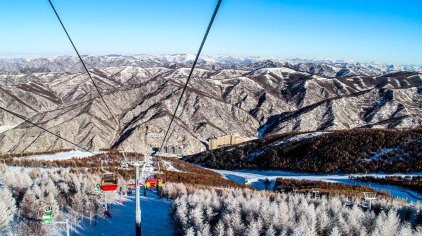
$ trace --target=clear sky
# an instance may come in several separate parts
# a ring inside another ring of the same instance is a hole
[[[422,64],[422,0],[234,0],[224,0],[203,51],[207,55],[255,56],[289,58],[316,58],[349,59],[363,62],[374,61],[392,63],[403,63]],[[196,53],[217,0],[53,0],[57,9],[75,42],[81,54],[140,54]],[[71,46],[54,15],[47,0],[0,0],[0,56],[25,56],[74,55]]]

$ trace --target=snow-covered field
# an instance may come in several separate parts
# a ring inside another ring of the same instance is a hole
[[[117,203],[112,204],[109,208],[111,218],[102,218],[97,219],[96,224],[92,224],[87,218],[82,225],[77,231],[77,235],[118,235],[122,236],[127,235],[135,235],[135,207],[136,203],[135,196],[135,192],[133,194],[125,197],[123,204]],[[146,196],[143,196],[143,189],[141,189],[141,197],[140,201],[141,209],[141,223],[142,235],[155,236],[155,235],[160,236],[174,235],[174,228],[169,214],[169,210],[171,203],[168,199],[159,199],[156,190],[148,190]],[[146,177],[154,173],[154,168],[145,166],[144,164],[141,175]],[[148,161],[152,161],[152,157],[148,157]]]
[[[239,170],[233,171],[209,169],[222,174],[226,178],[237,182],[243,184],[247,183],[257,189],[264,189],[264,181],[267,177],[271,182],[271,187],[273,187],[276,179],[279,178],[287,178],[301,180],[310,180],[317,181],[334,182],[353,185],[369,186],[377,190],[382,190],[387,191],[394,197],[407,198],[409,203],[410,202],[422,201],[422,195],[410,190],[395,186],[360,182],[354,180],[349,178],[349,175],[326,175],[306,174],[298,172],[278,171],[269,171],[247,170]],[[414,173],[412,174],[369,174],[364,176],[373,176],[382,177],[394,175],[395,176],[421,176],[422,173]]]
[[[0,133],[1,133],[8,130],[13,128],[17,126],[15,125],[8,125],[10,126],[5,125],[4,126],[0,126]]]
[[[121,236],[130,235],[135,235],[135,195],[131,195],[126,197],[123,204],[115,203],[109,209],[112,216],[111,218],[98,218],[95,226],[94,221],[90,223],[89,219],[85,219],[81,227],[77,230],[76,235],[117,235]],[[169,236],[174,235],[173,230],[173,226],[169,214],[170,201],[158,198],[155,191],[148,191],[147,197],[141,196],[141,211],[142,235],[155,236]]]
[[[74,151],[63,152],[52,154],[33,155],[35,156],[26,157],[29,159],[40,160],[46,160],[50,161],[57,160],[66,160],[74,158],[83,158],[93,156],[94,154],[87,152],[76,150],[72,150]]]
[[[179,169],[175,168],[171,162],[169,161],[161,160],[162,163],[164,163],[166,170],[171,171],[177,172],[181,172]]]

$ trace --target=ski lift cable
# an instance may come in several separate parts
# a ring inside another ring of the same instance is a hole
[[[170,129],[176,115],[176,113],[179,107],[184,94],[192,75],[203,47],[212,26],[215,18],[220,7],[222,0],[218,0],[217,4],[215,8],[212,16],[204,36],[202,40],[201,44],[197,53],[191,69],[187,79],[180,96],[174,112],[171,119],[168,127],[165,134],[164,138],[160,147],[160,151],[161,150],[166,142],[166,139],[168,135]]]
[[[45,133],[43,132],[39,134],[26,148],[21,151],[21,154],[25,152],[31,145],[32,147],[32,143],[33,144],[37,141],[40,136],[41,138],[42,133],[43,134]]]
[[[51,0],[48,0],[50,5],[56,16],[64,31],[79,59],[88,75],[93,84],[97,91],[104,104],[105,104],[106,108],[110,114],[113,118],[119,128],[120,125],[118,121],[111,111],[103,96],[93,78],[79,52],[76,47],[67,30],[60,17],[53,4]]]
[[[32,122],[28,119],[21,115],[9,110],[5,108],[0,106],[0,109],[23,120],[36,127],[54,136],[71,144],[83,150],[95,155],[95,153],[85,148],[84,148],[77,144],[67,139],[62,137],[59,135],[52,132],[47,129],[42,127],[39,125]]]

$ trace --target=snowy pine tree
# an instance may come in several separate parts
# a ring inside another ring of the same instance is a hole
[[[226,231],[225,232],[225,227],[223,222],[220,220],[214,228],[214,235],[217,236],[224,236]]]
[[[342,235],[338,228],[336,227],[334,227],[331,232],[330,235],[331,236],[342,236]]]
[[[276,235],[276,231],[275,231],[273,226],[271,224],[270,226],[265,232],[265,236],[274,236]]]
[[[15,215],[16,211],[16,202],[8,188],[4,187],[0,189],[0,232],[5,229],[8,228],[10,223],[13,219]]]
[[[186,236],[195,236],[195,232],[193,228],[191,227],[187,229],[185,235]]]

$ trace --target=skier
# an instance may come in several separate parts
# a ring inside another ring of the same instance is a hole
[[[145,197],[146,195],[147,188],[150,188],[150,183],[148,180],[145,182],[144,195]]]
[[[268,188],[270,184],[270,181],[267,177],[264,181],[264,184],[265,190],[268,190]]]
[[[157,191],[159,198],[161,198],[162,188],[163,182],[162,184],[162,180],[160,177],[158,180],[157,187]]]
[[[112,217],[109,211],[107,210],[108,211],[104,211],[104,217],[108,217],[111,218]]]

